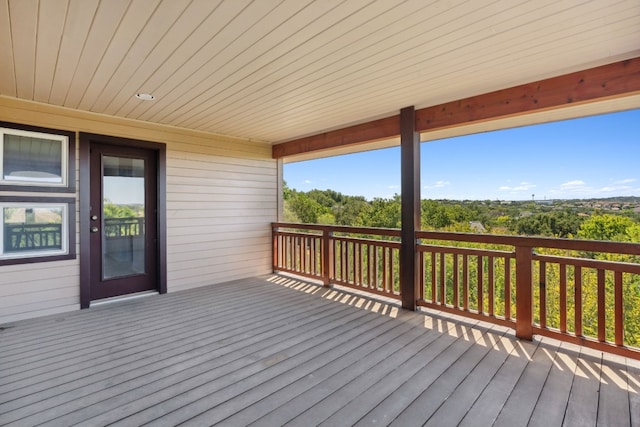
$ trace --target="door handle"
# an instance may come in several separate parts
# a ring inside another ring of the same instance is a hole
[[[96,226],[92,227],[91,227],[90,231],[92,232],[90,233],[97,233],[99,231],[98,227],[94,227]]]

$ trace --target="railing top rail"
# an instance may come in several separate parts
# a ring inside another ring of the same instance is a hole
[[[533,248],[538,247],[595,252],[614,253],[632,255],[640,255],[640,244],[633,243],[570,239],[562,238],[531,237],[527,236],[495,235],[452,232],[428,231],[416,231],[416,239],[453,241],[494,244],[527,247]]]
[[[640,274],[640,264],[629,263],[625,262],[600,260],[595,260],[583,258],[567,257],[548,255],[540,255],[534,254],[531,259],[552,263],[578,266],[588,268],[625,272],[625,273]]]
[[[371,235],[376,235],[396,237],[400,237],[401,233],[400,229],[377,228],[373,227],[355,227],[347,226],[327,225],[307,224],[276,222],[272,223],[273,228],[301,229],[323,231],[337,233],[366,234]]]
[[[475,255],[494,256],[511,257],[511,258],[515,257],[515,252],[511,251],[498,250],[492,249],[490,250],[486,249],[470,248],[456,247],[439,245],[423,244],[419,244],[417,250],[420,252],[429,252],[430,248],[432,250],[448,253],[459,254]]]
[[[631,255],[640,255],[640,244],[634,243],[603,241],[570,239],[562,238],[537,237],[504,235],[482,234],[454,232],[432,231],[416,231],[416,239],[467,242],[515,246],[536,248],[537,247],[594,252],[613,253]],[[400,229],[365,227],[358,227],[326,225],[274,222],[271,227],[278,228],[309,230],[314,230],[322,232],[361,234],[400,237]]]

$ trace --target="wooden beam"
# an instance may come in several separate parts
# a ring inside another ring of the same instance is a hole
[[[415,130],[415,110],[412,106],[401,110],[400,118],[401,128],[401,234],[400,261],[400,290],[403,308],[415,311],[419,293],[417,275],[417,254],[415,233],[420,227],[420,145],[419,134]]]
[[[497,91],[425,108],[416,111],[416,123],[415,130],[419,132],[432,131],[537,112],[561,108],[573,105],[606,100],[631,95],[640,94],[640,57],[631,59]],[[396,115],[381,119],[275,145],[272,148],[272,158],[279,158],[299,154],[400,137],[400,116]]]
[[[390,117],[344,128],[275,145],[272,148],[272,157],[276,159],[292,155],[363,143],[371,142],[391,138],[398,137],[400,133],[400,115]]]
[[[442,129],[479,122],[517,116],[529,113],[561,108],[566,106],[604,100],[633,94],[640,93],[640,57],[628,60],[577,72],[493,92],[418,110],[416,114],[416,127],[419,132]]]

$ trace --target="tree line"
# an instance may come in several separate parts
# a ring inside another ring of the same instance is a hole
[[[467,232],[478,232],[477,224],[482,224],[482,230],[494,234],[506,234],[630,242],[640,242],[640,214],[630,209],[614,213],[593,209],[556,206],[531,202],[522,202],[476,201],[432,200],[423,199],[421,203],[421,226],[423,230],[437,230]],[[361,196],[348,196],[332,190],[313,190],[304,192],[289,188],[285,183],[284,192],[284,222],[388,228],[401,228],[401,198],[397,194],[390,198],[375,198],[370,201]]]

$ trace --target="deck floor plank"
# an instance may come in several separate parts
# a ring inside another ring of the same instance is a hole
[[[640,426],[640,361],[628,359],[626,360],[627,370],[626,374],[627,378],[627,388],[628,392],[631,423],[632,426]]]
[[[369,369],[360,365],[355,369],[350,369],[343,375],[338,374],[327,381],[312,389],[295,397],[287,404],[279,407],[253,424],[265,426],[292,424],[319,423],[327,417],[327,409],[333,407],[340,407],[359,394],[359,390],[365,390],[383,378],[389,372],[416,354],[424,351],[438,339],[443,337],[430,323],[426,328],[419,328],[422,332],[418,337]],[[439,330],[444,332],[455,326],[454,322],[425,318],[440,326]]]
[[[98,336],[103,338],[94,337],[94,342],[85,342],[78,344],[66,340],[58,343],[57,348],[42,348],[39,355],[33,356],[28,353],[19,354],[17,361],[7,360],[5,374],[0,381],[0,394],[9,386],[13,388],[19,387],[18,381],[54,371],[60,372],[63,368],[70,366],[77,370],[77,361],[85,361],[89,359],[96,364],[101,364],[100,358],[113,358],[114,347],[123,352],[131,348],[135,352],[141,344],[150,343],[161,346],[175,334],[182,334],[185,326],[193,327],[193,323],[202,320],[202,328],[208,328],[209,322],[216,322],[216,326],[223,327],[231,321],[224,318],[234,310],[238,310],[243,305],[238,304],[225,306],[220,305],[221,310],[213,316],[202,310],[183,310],[179,312],[172,310],[163,317],[160,312],[151,315],[161,317],[157,322],[142,324],[138,328],[122,329],[122,325],[116,325],[115,330],[112,334],[102,328]],[[259,302],[259,295],[246,303]],[[41,363],[46,358],[46,367]],[[197,333],[196,329],[190,333]],[[217,308],[214,304],[211,309]]]
[[[246,342],[235,352],[218,357],[218,353],[187,369],[180,369],[176,372],[160,369],[152,374],[137,378],[135,382],[126,382],[115,387],[106,388],[100,392],[71,401],[67,406],[54,408],[46,416],[56,419],[56,423],[67,424],[77,423],[91,417],[95,413],[99,414],[111,410],[117,418],[131,408],[134,413],[141,410],[138,400],[140,396],[145,396],[147,402],[164,401],[163,395],[158,395],[158,389],[172,397],[183,392],[194,384],[212,386],[210,380],[220,375],[225,375],[229,369],[239,367],[248,359],[260,357],[260,349],[267,356],[290,346],[298,345],[305,332],[325,327],[322,323],[324,319],[311,316],[307,325],[303,324],[296,330],[294,324],[282,325],[283,331],[276,329],[267,334],[268,339],[255,347],[247,346]],[[353,319],[357,316],[349,312],[348,307],[327,307],[328,314],[335,316],[334,323],[340,325],[350,313]],[[343,317],[338,317],[336,311],[343,311]],[[291,337],[302,337],[298,341],[291,339]],[[275,336],[274,332],[282,332]],[[245,370],[248,375],[251,371]],[[153,394],[152,398],[147,396]]]
[[[189,419],[187,424],[210,423],[224,422],[233,425],[245,425],[260,416],[268,405],[263,406],[262,412],[254,405],[270,396],[277,396],[277,392],[287,387],[292,388],[291,395],[299,391],[304,391],[324,378],[332,375],[347,366],[358,362],[366,358],[368,354],[377,351],[386,346],[389,341],[403,333],[406,325],[396,322],[390,322],[390,324],[376,327],[375,331],[369,331],[348,342],[348,346],[338,343],[327,351],[281,374],[259,384],[249,384],[250,388],[245,384],[235,389],[246,390],[236,396],[241,399],[228,399],[214,407],[210,407],[205,411]],[[245,419],[230,419],[245,408],[252,408],[250,412]],[[220,390],[225,394],[224,399],[228,398],[229,394],[234,395],[235,391],[227,390]],[[296,390],[294,384],[300,385],[300,389]],[[209,395],[208,400],[214,396]]]
[[[543,340],[540,345],[543,351],[537,351],[519,379],[495,422],[496,426],[514,427],[519,426],[526,426],[536,405],[553,364],[553,354],[558,349],[559,342],[548,343],[548,340]]]
[[[322,425],[497,425],[640,426],[640,362],[542,338],[531,342],[516,340],[511,329],[437,312],[419,313],[401,311],[397,306],[342,290],[327,288],[288,276],[271,275],[240,280],[166,295],[152,296],[9,324],[0,329],[0,425],[142,425],[212,425],[299,426]]]
[[[600,389],[602,356],[599,352],[591,351],[583,348],[578,359],[578,364],[567,406],[567,409],[563,426],[589,427],[597,425],[597,419]]]
[[[462,325],[460,333],[456,336],[445,336],[442,342],[432,345],[425,351],[416,355],[389,373],[377,383],[362,392],[353,400],[332,415],[319,425],[327,426],[341,424],[353,425],[373,410],[399,388],[406,383],[416,381],[421,383],[426,382],[438,377],[446,368],[466,352],[473,344],[472,340],[468,339],[469,335],[484,334],[489,329],[485,328],[473,329]],[[381,420],[380,424],[386,425]]]
[[[360,426],[380,423],[401,426],[410,424],[416,420],[427,420],[450,395],[456,388],[475,368],[490,351],[495,341],[499,340],[506,331],[496,327],[499,331],[491,330],[480,336],[473,337],[473,345],[452,363],[449,363],[445,370],[435,377],[436,372],[430,364],[426,368],[429,372],[419,373],[413,381],[406,382],[386,399],[379,404],[356,424]]]
[[[264,319],[260,318],[254,322],[236,322],[238,326],[227,331],[193,336],[191,341],[187,342],[178,339],[170,346],[164,347],[162,352],[154,352],[149,357],[143,358],[139,353],[135,359],[125,358],[101,365],[98,369],[87,369],[86,375],[76,380],[56,385],[56,380],[43,382],[43,384],[52,383],[50,388],[28,395],[21,399],[16,399],[6,404],[7,410],[37,402],[41,411],[68,402],[75,402],[80,399],[110,387],[112,392],[118,392],[115,386],[125,383],[120,389],[135,388],[134,380],[147,375],[144,380],[149,381],[154,380],[153,373],[157,372],[165,376],[170,372],[165,369],[171,368],[173,372],[182,371],[194,365],[215,357],[220,358],[233,351],[244,351],[248,345],[259,346],[261,341],[278,332],[291,329],[288,325],[297,318],[289,312],[278,313],[279,309],[287,305],[273,308],[273,314],[267,306],[260,315],[269,316],[270,323],[265,325]],[[309,309],[305,315],[310,318],[316,312]],[[324,310],[329,308],[325,306],[318,310]],[[229,358],[238,355],[234,352]],[[208,346],[215,345],[213,349]],[[31,402],[25,400],[30,398]]]
[[[358,347],[343,355],[333,359],[325,358],[322,366],[291,382],[278,384],[271,382],[260,390],[256,387],[250,390],[247,394],[259,394],[254,398],[254,403],[241,407],[236,407],[233,414],[223,420],[231,425],[247,425],[262,418],[275,408],[283,406],[290,406],[290,401],[308,391],[315,389],[320,389],[320,384],[333,378],[340,378],[342,385],[346,384],[355,372],[366,372],[404,346],[409,345],[419,337],[424,331],[416,327],[420,319],[415,316],[409,316],[411,321],[396,323],[396,327],[388,330],[363,345]],[[192,420],[197,422],[198,418],[206,420],[214,420],[211,409]],[[269,425],[282,425],[284,421],[276,422],[272,420]],[[218,413],[217,418],[221,419]]]
[[[117,346],[111,348],[111,354],[106,358],[106,362],[100,364],[97,370],[96,365],[100,360],[88,358],[84,363],[89,366],[83,369],[84,365],[76,363],[67,369],[53,369],[45,375],[34,377],[24,385],[15,381],[10,389],[13,393],[0,393],[0,403],[7,398],[15,399],[25,394],[34,394],[37,390],[35,386],[45,387],[48,382],[60,386],[60,378],[64,377],[66,384],[75,377],[81,377],[84,371],[89,374],[94,375],[101,370],[106,371],[118,364],[133,368],[132,364],[143,360],[144,349],[140,349],[132,355],[120,354],[120,358],[116,358],[116,352],[122,349]],[[212,322],[215,326],[207,326],[210,322],[203,322],[208,333],[195,333],[191,330],[186,333],[180,330],[176,331],[178,339],[174,336],[162,336],[162,339],[151,343],[163,350],[162,354],[175,348],[182,349],[191,342],[202,343],[209,335],[216,339],[224,339],[228,336],[240,335],[243,329],[251,326],[253,322],[234,322],[238,326],[225,329],[225,322],[214,318]],[[278,322],[278,309],[265,307],[264,315],[268,316],[270,321]],[[157,343],[163,340],[171,344],[162,346]],[[160,357],[157,351],[152,351],[153,357]],[[31,382],[35,382],[34,387],[25,389]],[[222,335],[216,331],[222,327]],[[73,357],[75,353],[71,352],[69,358]],[[262,319],[254,321],[264,323]],[[216,332],[216,335],[211,335],[211,332]],[[144,340],[137,343],[142,344]]]
[[[513,338],[508,336],[502,336],[498,342],[497,341],[488,357],[485,357],[479,365],[460,383],[456,389],[438,408],[426,421],[425,426],[458,425],[490,382],[491,380],[502,367],[505,362],[514,351]]]
[[[217,417],[217,407],[226,402],[231,398],[237,398],[240,405],[245,406],[254,402],[247,399],[247,391],[262,384],[266,381],[282,376],[287,380],[290,375],[294,377],[304,375],[310,370],[317,367],[326,358],[331,358],[333,353],[342,354],[361,345],[369,339],[372,334],[376,336],[378,328],[389,327],[391,322],[382,322],[380,318],[373,320],[367,318],[361,323],[349,321],[337,328],[330,334],[326,336],[319,334],[308,342],[308,346],[297,345],[295,351],[278,354],[276,358],[260,361],[255,364],[255,370],[251,370],[244,366],[243,371],[248,371],[254,375],[248,377],[241,373],[232,373],[217,387],[212,391],[208,384],[190,390],[178,399],[174,399],[169,405],[161,405],[161,418],[151,419],[149,425],[176,425],[189,420],[193,417],[201,414],[211,408],[216,408],[216,413],[213,418]],[[220,415],[224,417],[230,414],[223,409]],[[167,410],[181,405],[170,412]]]
[[[628,389],[628,378],[623,375],[622,367],[626,366],[625,358],[603,353],[603,360],[609,363],[602,363],[601,374],[601,384],[599,396],[597,423],[599,425],[630,427],[631,423],[630,405]]]
[[[531,360],[537,354],[539,347],[539,341],[530,342],[524,341],[514,341],[514,350],[499,370],[494,376],[491,381],[478,397],[472,406],[460,422],[460,426],[472,427],[493,425],[500,412],[504,406],[519,379]]]
[[[546,382],[535,407],[530,421],[528,426],[535,427],[533,426],[546,427],[556,425],[562,425],[577,366],[577,361],[580,351],[579,347],[565,343],[561,343],[561,347],[564,351],[555,352],[554,362]]]

